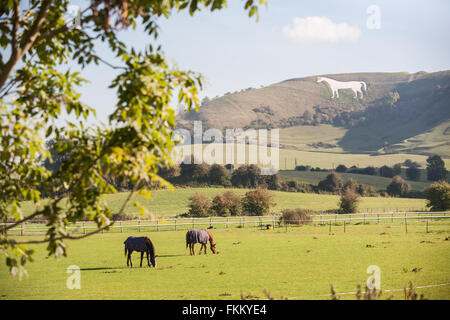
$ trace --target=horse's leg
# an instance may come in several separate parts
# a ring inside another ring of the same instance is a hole
[[[147,258],[148,265],[150,268],[149,254],[148,250],[146,254]]]
[[[141,268],[142,266],[142,264],[144,252],[141,252],[140,266]]]
[[[129,249],[128,253],[129,252],[128,258],[130,262],[130,266],[133,267],[131,256],[132,254],[132,250]]]

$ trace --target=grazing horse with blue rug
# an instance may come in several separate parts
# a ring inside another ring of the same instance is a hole
[[[210,232],[204,229],[191,229],[193,230],[189,230],[186,234],[186,250],[189,246],[190,251],[190,255],[195,255],[194,247],[196,243],[200,243],[201,245],[199,253],[200,255],[203,249],[205,254],[207,253],[207,248],[206,246],[209,240],[210,244],[210,248],[214,255],[217,251],[216,250],[216,244]]]
[[[133,268],[131,257],[133,251],[141,252],[140,268],[142,266],[143,256],[145,252],[149,268],[150,266],[150,261],[154,268],[157,265],[154,245],[148,237],[134,237],[130,236],[124,241],[125,247],[125,256],[127,256],[127,266],[131,265]],[[128,257],[127,255],[128,252]]]

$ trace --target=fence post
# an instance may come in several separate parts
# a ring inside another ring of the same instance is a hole
[[[426,219],[426,231],[428,234],[428,219]]]
[[[331,218],[329,221],[329,233],[331,233]]]
[[[25,225],[24,221],[21,225],[21,235],[23,236],[25,232]]]
[[[407,227],[407,219],[405,215],[405,226],[406,234],[408,232]]]
[[[159,220],[155,221],[157,222],[157,231],[159,231]]]
[[[243,228],[245,228],[245,215],[243,218]]]
[[[121,233],[123,233],[123,230],[122,221],[120,221],[120,225]]]
[[[195,226],[194,228],[195,225],[195,221],[193,217],[192,219],[192,228],[195,229]]]
[[[83,233],[86,234],[86,229],[84,221],[83,224]]]
[[[346,220],[344,220],[344,234],[346,231]]]
[[[175,219],[175,232],[177,229],[177,219]]]
[[[140,233],[141,231],[141,222],[142,221],[138,220],[138,229]]]
[[[377,222],[379,225],[379,214],[377,214]]]

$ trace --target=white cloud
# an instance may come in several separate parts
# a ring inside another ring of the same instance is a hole
[[[294,42],[302,44],[313,42],[322,42],[335,43],[341,41],[356,41],[359,37],[362,31],[356,26],[351,26],[346,23],[336,23],[325,17],[316,17],[299,18],[293,18],[293,26],[285,26],[282,30],[283,35],[288,39]]]

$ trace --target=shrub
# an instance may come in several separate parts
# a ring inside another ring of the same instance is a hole
[[[281,221],[288,224],[297,224],[295,225],[310,223],[312,219],[312,217],[311,217],[315,212],[311,210],[306,209],[302,209],[296,208],[298,209],[286,209],[282,211],[282,214]]]
[[[203,195],[196,193],[196,194],[189,198],[190,202],[189,207],[190,208],[187,214],[188,217],[206,217],[210,215],[211,205],[211,200],[207,197]]]
[[[242,207],[244,214],[251,216],[260,216],[269,214],[270,207],[275,205],[272,193],[266,189],[258,189],[247,192],[242,200]]]
[[[349,189],[346,189],[343,193],[340,199],[340,204],[339,211],[337,212],[344,214],[357,212],[358,207],[360,199],[360,195],[357,193]]]
[[[402,197],[408,194],[408,193],[411,189],[411,187],[404,179],[397,175],[393,178],[391,183],[387,186],[387,191],[390,196],[397,196]]]
[[[219,216],[236,216],[241,215],[241,197],[232,191],[228,191],[223,194],[215,196],[212,202],[211,211],[215,212]]]
[[[347,167],[344,165],[341,164],[337,166],[335,170],[337,172],[341,173],[345,173],[347,171]]]
[[[311,170],[311,166],[307,166],[301,165],[300,166],[296,166],[295,169],[297,171],[307,171]]]
[[[436,182],[432,184],[424,191],[427,202],[427,206],[433,211],[445,211],[450,209],[450,183],[443,181],[439,182]]]

